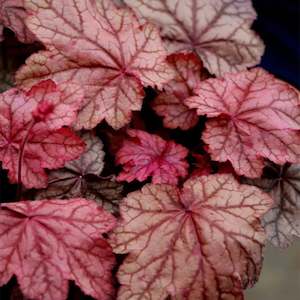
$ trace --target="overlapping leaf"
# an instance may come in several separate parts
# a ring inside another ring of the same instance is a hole
[[[113,212],[117,210],[118,201],[121,199],[122,185],[112,180],[99,177],[104,165],[104,158],[103,145],[100,139],[95,136],[91,133],[85,133],[80,135],[86,146],[85,152],[77,159],[66,163],[63,169],[51,171],[49,175],[48,184],[47,188],[38,192],[37,198],[39,199],[60,198],[65,199],[69,198],[82,197],[96,201],[102,205],[105,209]]]
[[[116,162],[123,165],[123,170],[118,177],[118,180],[131,182],[132,180],[145,181],[150,175],[152,178],[152,183],[157,184],[162,183],[177,184],[178,178],[187,176],[188,164],[185,159],[189,151],[184,147],[172,141],[166,141],[159,137],[140,130],[128,130],[127,132],[130,138],[124,142],[122,148],[116,153]]]
[[[259,219],[270,207],[272,202],[269,196],[256,188],[244,185],[239,185],[231,175],[212,175],[191,179],[186,182],[182,190],[169,185],[145,185],[142,190],[129,194],[121,204],[121,213],[122,219],[111,237],[111,241],[115,252],[124,254],[129,253],[118,272],[118,278],[121,284],[118,296],[118,300],[129,299],[167,299],[168,295],[172,299],[193,299],[202,300],[231,299],[243,299],[242,289],[252,285],[258,278],[260,272],[262,259],[261,254],[265,239],[265,235]]]
[[[274,207],[264,216],[263,223],[266,230],[267,236],[274,246],[287,247],[292,243],[294,236],[300,237],[300,165],[297,164],[293,165],[277,166],[269,162],[264,171],[263,177],[259,179],[246,180],[246,183],[256,185],[271,195],[274,201]]]
[[[168,61],[174,68],[175,78],[167,83],[164,87],[165,92],[160,93],[158,97],[155,100],[152,106],[157,114],[164,117],[164,126],[168,128],[176,128],[178,127],[186,131],[196,125],[198,118],[195,109],[190,109],[183,103],[186,98],[194,95],[194,90],[201,80],[202,63],[194,53],[190,53],[188,54],[176,54],[168,56]]]
[[[0,240],[1,244],[0,255],[0,286],[6,284],[15,274],[23,294],[30,299],[49,299],[62,300],[67,299],[68,285],[68,280],[72,280],[87,294],[99,300],[112,299],[113,294],[112,277],[111,272],[115,261],[111,248],[101,235],[113,229],[115,222],[114,218],[93,202],[78,198],[67,200],[28,201],[1,205],[0,216]]]
[[[213,74],[220,75],[226,72],[231,72],[245,69],[250,66],[258,64],[264,50],[263,43],[254,32],[249,29],[256,16],[250,0],[229,1],[221,0],[125,0],[126,4],[134,9],[143,16],[158,24],[162,29],[162,35],[166,45],[171,53],[186,50],[192,50],[199,54],[206,68]]]
[[[18,181],[19,166],[22,168],[21,180],[25,187],[30,188],[39,188],[47,186],[47,178],[44,168],[53,169],[61,167],[68,161],[76,158],[84,151],[84,143],[69,128],[61,128],[66,125],[70,125],[75,121],[77,112],[81,107],[83,99],[83,95],[81,89],[76,86],[69,85],[66,90],[64,85],[59,87],[53,82],[49,80],[33,86],[31,90],[27,92],[14,88],[0,94],[0,158],[3,167],[9,171],[9,179],[14,183]]]
[[[184,102],[191,108],[196,108],[199,115],[206,115],[211,119],[207,122],[203,137],[204,141],[209,145],[209,151],[213,159],[221,162],[229,160],[238,174],[250,177],[260,177],[264,165],[263,158],[267,158],[276,163],[281,164],[287,162],[300,162],[300,108],[299,93],[286,83],[275,78],[262,69],[258,68],[236,74],[227,74],[223,79],[208,79],[199,86],[197,96],[189,98]]]
[[[59,82],[78,83],[83,85],[87,102],[80,114],[76,128],[92,128],[104,119],[113,127],[117,129],[129,123],[132,111],[140,110],[144,95],[143,86],[160,87],[173,77],[172,70],[165,62],[166,55],[157,28],[150,24],[141,25],[129,9],[116,8],[112,1],[107,0],[95,1],[81,1],[79,5],[76,0],[50,1],[26,0],[26,7],[33,15],[27,22],[28,26],[49,49],[36,54],[29,58],[25,67],[21,69],[17,76],[17,81],[27,86],[43,78],[51,78]]]
[[[33,43],[36,39],[35,37],[25,25],[25,19],[27,14],[24,8],[24,0],[0,0],[0,22],[6,27],[10,28],[16,35],[18,39],[22,42],[27,43]],[[1,40],[2,31],[3,29],[0,24],[0,42]]]

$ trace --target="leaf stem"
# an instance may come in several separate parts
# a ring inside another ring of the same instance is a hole
[[[22,187],[23,189],[22,180],[22,165],[24,154],[25,147],[32,129],[36,123],[36,121],[34,118],[29,124],[27,132],[22,142],[19,153],[18,166],[18,179],[17,183],[18,183],[17,197],[17,201],[20,201],[22,197]]]

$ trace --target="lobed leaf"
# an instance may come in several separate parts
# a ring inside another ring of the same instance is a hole
[[[264,47],[263,43],[257,35],[250,29],[256,15],[250,0],[229,1],[221,0],[123,0],[130,7],[131,7],[141,15],[159,25],[162,31],[162,37],[170,53],[182,51],[194,51],[199,55],[205,66],[212,74],[221,75],[227,72],[231,72],[244,70],[248,67],[254,66],[258,64],[263,53]]]
[[[292,242],[294,237],[300,237],[300,165],[298,164],[291,165],[287,164],[283,166],[277,166],[269,162],[264,171],[263,177],[258,179],[247,179],[245,182],[256,186],[270,194],[274,201],[274,204],[272,208],[263,218],[263,222],[269,241],[275,246],[285,248],[289,246]]]
[[[288,162],[300,162],[300,108],[299,93],[288,84],[275,78],[264,70],[258,68],[235,74],[227,74],[224,78],[216,79],[209,79],[199,85],[196,96],[189,98],[184,102],[191,108],[197,109],[198,115],[205,115],[209,118],[203,136],[204,142],[208,144],[212,159],[222,162],[229,160],[238,174],[253,178],[261,176],[264,165],[263,158],[267,158],[276,163],[281,164]]]
[[[181,190],[169,185],[146,185],[141,190],[129,194],[121,204],[121,220],[111,237],[111,242],[116,253],[124,254],[129,253],[118,272],[118,278],[121,285],[118,296],[118,300],[129,299],[196,299],[200,300],[233,299],[243,299],[243,289],[253,285],[258,278],[261,269],[262,257],[262,251],[265,241],[265,235],[259,219],[270,207],[272,202],[269,196],[256,188],[238,184],[232,175],[212,175],[189,179]]]
[[[168,56],[168,61],[174,69],[175,77],[170,81],[164,85],[164,92],[160,93],[153,103],[152,106],[156,113],[164,118],[163,122],[165,127],[173,129],[178,127],[183,130],[187,130],[195,126],[198,120],[198,117],[194,109],[190,109],[184,104],[184,100],[189,97],[194,95],[194,90],[200,82],[202,78],[202,63],[196,55],[192,53],[186,54],[175,54]]]
[[[28,26],[46,46],[48,50],[35,54],[28,59],[26,64],[17,74],[17,82],[25,86],[30,86],[36,81],[47,78],[60,82],[81,84],[85,91],[86,103],[80,113],[76,128],[93,128],[104,119],[115,129],[119,129],[130,122],[132,111],[137,111],[141,109],[144,94],[143,86],[149,86],[161,88],[163,84],[172,78],[172,70],[165,61],[166,57],[166,52],[162,44],[157,28],[150,24],[140,24],[132,12],[128,9],[116,7],[113,2],[108,0],[92,1],[83,1],[71,0],[55,1],[25,0],[26,8],[33,14],[27,21]]]
[[[38,201],[30,202],[6,203],[1,205],[0,216],[0,239],[1,243],[0,256],[0,285],[6,284],[15,274],[23,294],[30,299],[49,299],[62,300],[67,299],[68,281],[73,280],[86,294],[98,299],[112,299],[113,289],[111,272],[115,261],[111,248],[101,235],[112,229],[115,225],[115,218],[92,202],[78,198],[79,199]]]
[[[117,211],[118,203],[121,198],[122,186],[118,183],[111,180],[99,177],[100,174],[104,166],[104,156],[103,145],[100,139],[95,136],[91,133],[83,133],[79,135],[84,142],[85,142],[86,146],[85,152],[77,159],[66,163],[63,169],[51,171],[49,174],[48,185],[46,189],[40,190],[37,194],[37,199],[52,199],[50,198],[63,199],[81,197],[96,201],[107,210],[113,212]]]
[[[81,108],[83,97],[81,89],[76,86],[69,86],[66,91],[63,86],[58,86],[53,82],[49,80],[33,86],[29,92],[25,92],[17,88],[13,88],[1,94],[0,95],[0,158],[3,167],[9,171],[9,177],[12,183],[18,182],[19,158],[23,150],[22,169],[21,180],[25,187],[30,188],[39,188],[47,186],[47,176],[44,169],[53,169],[61,167],[68,161],[74,159],[80,155],[84,149],[84,143],[69,128],[61,128],[66,125],[70,125],[75,121],[77,112]]]
[[[184,147],[172,141],[166,141],[156,135],[153,135],[141,130],[132,130],[127,131],[130,138],[124,141],[123,145],[116,155],[116,163],[124,165],[123,170],[117,178],[118,180],[132,182],[133,180],[144,181],[151,175],[153,184],[167,183],[176,185],[179,177],[185,177],[187,174],[188,164],[185,159],[189,151]]]

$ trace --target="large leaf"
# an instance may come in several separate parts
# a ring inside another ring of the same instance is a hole
[[[284,248],[289,246],[292,243],[294,236],[300,237],[300,165],[297,164],[293,165],[286,164],[285,166],[278,166],[269,162],[264,171],[263,177],[259,179],[246,180],[246,183],[258,186],[259,187],[270,194],[274,201],[274,206],[264,217],[263,222],[268,238],[273,245]]]
[[[16,35],[18,39],[22,42],[27,43],[31,43],[36,40],[35,36],[29,31],[25,24],[25,19],[27,14],[24,8],[24,0],[0,0],[0,23],[3,23],[4,26],[10,28]],[[0,37],[2,33],[1,25],[0,26]],[[0,39],[1,41],[1,36]]]
[[[105,209],[113,212],[117,210],[118,201],[121,199],[122,185],[109,179],[99,177],[100,174],[104,166],[104,156],[103,145],[100,139],[95,136],[91,133],[85,133],[80,135],[86,146],[85,152],[77,159],[66,163],[63,169],[51,171],[49,174],[48,184],[47,188],[38,192],[37,197],[39,199],[60,198],[65,199],[69,198],[82,197],[96,201],[102,205]]]
[[[165,84],[164,87],[165,92],[160,93],[153,103],[152,107],[157,114],[164,117],[164,126],[168,128],[176,128],[178,127],[183,130],[187,130],[195,126],[198,120],[198,117],[194,109],[190,109],[184,104],[184,100],[189,97],[194,95],[194,90],[201,80],[202,74],[202,64],[198,57],[192,53],[187,54],[173,54],[168,57],[168,62],[173,66],[175,75],[174,79]]]
[[[152,183],[157,184],[162,183],[177,184],[179,177],[185,177],[187,174],[188,164],[185,159],[189,151],[184,147],[172,141],[166,141],[156,135],[150,134],[141,130],[132,130],[127,131],[130,138],[124,141],[123,145],[116,155],[116,162],[123,165],[123,170],[118,177],[118,180],[130,182],[134,180],[143,181],[152,175]]]
[[[68,280],[72,280],[87,294],[99,300],[112,299],[113,289],[111,272],[114,264],[114,256],[108,243],[100,235],[107,232],[115,226],[115,218],[92,202],[80,198],[67,200],[28,201],[1,205],[0,216],[0,241],[1,245],[0,254],[0,285],[6,284],[15,274],[23,294],[30,299],[48,299],[63,300],[67,298],[68,286]]]
[[[199,54],[206,68],[213,74],[220,75],[226,72],[231,72],[245,69],[250,66],[258,64],[263,53],[264,49],[263,44],[256,34],[249,29],[256,16],[250,0],[227,1],[223,0],[125,0],[126,4],[134,9],[143,16],[149,19],[160,26],[162,30],[162,36],[170,52],[174,52],[186,50],[192,50]]]
[[[144,95],[143,86],[159,87],[173,77],[172,70],[165,62],[166,55],[158,31],[154,25],[148,24],[141,25],[131,11],[123,8],[119,9],[110,0],[93,1],[89,0],[85,1],[68,0],[54,1],[26,0],[26,7],[32,14],[27,23],[29,27],[50,50],[38,53],[29,58],[26,66],[21,69],[17,76],[17,81],[27,86],[43,78],[51,78],[59,82],[78,83],[83,85],[87,101],[79,116],[77,129],[94,127],[104,119],[117,130],[130,122],[132,111],[140,110]],[[53,46],[59,50],[55,50]]]
[[[44,168],[53,169],[61,167],[68,161],[76,158],[81,154],[84,149],[84,143],[69,128],[62,128],[62,126],[71,125],[76,118],[77,110],[79,110],[82,104],[83,96],[81,90],[76,86],[68,86],[68,88],[57,86],[53,81],[44,81],[35,86],[28,92],[14,88],[0,94],[0,159],[4,168],[9,170],[9,179],[14,183],[18,181],[18,177],[20,158],[22,155],[21,164],[22,169],[21,180],[25,187],[30,188],[39,188],[47,186],[47,178]]]
[[[250,177],[258,177],[262,174],[262,170],[264,165],[263,158],[267,158],[276,163],[281,164],[287,162],[300,162],[300,108],[299,93],[286,83],[275,78],[264,70],[258,68],[235,74],[228,74],[222,79],[209,79],[199,85],[197,96],[189,98],[184,102],[191,108],[196,108],[199,115],[206,115],[210,119],[206,124],[206,128],[203,134],[203,139],[209,146],[209,151],[213,159],[221,162],[229,160],[238,174]]]
[[[239,185],[231,175],[212,175],[191,179],[186,182],[182,190],[168,185],[145,185],[142,190],[129,194],[121,204],[121,221],[112,235],[111,240],[115,253],[129,253],[118,272],[118,278],[121,284],[118,299],[144,299],[165,300],[169,295],[171,299],[211,300],[222,299],[243,299],[242,289],[254,284],[260,274],[262,259],[262,251],[265,241],[265,235],[258,219],[271,207],[271,198],[256,188],[244,185]]]

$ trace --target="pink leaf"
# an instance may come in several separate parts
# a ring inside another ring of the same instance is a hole
[[[147,177],[152,176],[152,182],[155,184],[162,183],[177,184],[179,177],[185,177],[187,173],[188,164],[185,159],[189,151],[184,147],[172,141],[166,141],[159,137],[140,130],[127,130],[130,139],[125,141],[122,147],[116,154],[116,163],[124,165],[123,170],[118,177],[118,180],[122,181],[124,180],[130,182],[136,179],[139,181],[143,181],[147,179]]]
[[[27,14],[24,8],[24,0],[0,0],[0,23],[2,22],[4,26],[10,28],[16,35],[18,39],[22,42],[27,43],[31,43],[36,40],[35,36],[29,31],[25,24],[25,19]],[[0,42],[1,40],[2,30],[2,26],[0,24]]]
[[[264,171],[263,177],[258,179],[246,180],[246,183],[254,185],[269,193],[274,201],[274,207],[264,216],[263,223],[267,236],[273,245],[284,248],[289,246],[295,237],[300,238],[300,165],[298,164],[293,165],[277,166],[269,162]]]
[[[67,299],[68,285],[68,280],[72,280],[87,294],[97,299],[112,299],[113,291],[111,273],[114,263],[114,256],[108,243],[100,235],[109,231],[115,226],[115,218],[92,202],[78,198],[67,200],[50,200],[2,204],[0,211],[0,240],[1,244],[0,255],[0,285],[6,284],[14,274],[17,278],[22,292],[28,299],[49,299],[62,300]]]
[[[196,108],[199,115],[207,115],[210,119],[206,124],[206,128],[203,134],[203,139],[209,146],[209,152],[214,160],[223,162],[229,160],[238,174],[250,177],[260,177],[264,165],[263,158],[267,158],[276,163],[281,164],[288,162],[300,162],[300,108],[299,93],[286,83],[275,78],[264,70],[259,68],[235,74],[227,74],[223,79],[209,79],[199,85],[197,96],[189,98],[184,102],[191,108]]]
[[[147,0],[125,0],[124,2],[146,18],[152,21],[161,27],[163,39],[170,53],[181,51],[195,51],[201,58],[206,68],[213,74],[220,75],[227,72],[239,71],[258,64],[263,53],[264,49],[263,43],[259,38],[250,28],[256,16],[250,0],[229,1],[213,0],[175,0],[169,1]]]
[[[184,100],[189,97],[194,95],[194,90],[201,80],[202,63],[196,55],[192,53],[187,54],[173,54],[168,57],[168,62],[174,67],[175,78],[164,85],[165,92],[160,93],[153,103],[152,107],[157,114],[164,117],[164,126],[168,128],[175,128],[179,127],[183,130],[187,130],[195,126],[198,120],[198,117],[194,109],[190,109],[184,104]]]
[[[161,88],[164,83],[171,79],[173,75],[172,70],[165,62],[166,56],[157,28],[150,24],[141,25],[129,9],[117,8],[112,1],[105,0],[97,1],[82,1],[78,7],[75,0],[51,1],[41,4],[40,0],[26,0],[26,6],[32,15],[27,22],[28,26],[47,47],[48,51],[42,51],[28,59],[27,65],[20,70],[17,76],[17,81],[27,86],[43,78],[51,78],[58,82],[76,83],[83,85],[87,102],[80,113],[76,128],[93,128],[104,119],[117,130],[130,122],[132,111],[137,111],[141,109],[144,94],[143,86],[149,86]]]
[[[191,179],[186,182],[182,190],[170,185],[146,185],[141,190],[129,194],[123,201],[121,205],[121,220],[111,237],[111,242],[116,253],[124,254],[129,253],[118,272],[118,278],[121,285],[118,295],[118,300],[133,299],[168,299],[173,299],[200,300],[232,299],[239,300],[243,299],[242,289],[253,285],[258,278],[261,269],[262,259],[262,252],[265,242],[265,235],[259,219],[270,207],[272,203],[270,197],[254,187],[238,184],[232,175],[211,175]]]
[[[22,164],[22,173],[21,179],[26,188],[38,188],[45,187],[47,183],[47,178],[44,168],[51,169],[62,167],[67,161],[77,158],[81,154],[84,149],[84,143],[69,128],[60,128],[65,125],[71,125],[74,121],[76,117],[76,112],[81,106],[83,98],[82,92],[78,87],[70,85],[68,89],[63,91],[60,87],[56,86],[52,81],[46,81],[38,84],[26,93],[21,90],[14,88],[0,94],[0,159],[4,168],[9,170],[9,174],[10,180],[14,183],[18,181],[19,161],[20,155],[23,155]]]

